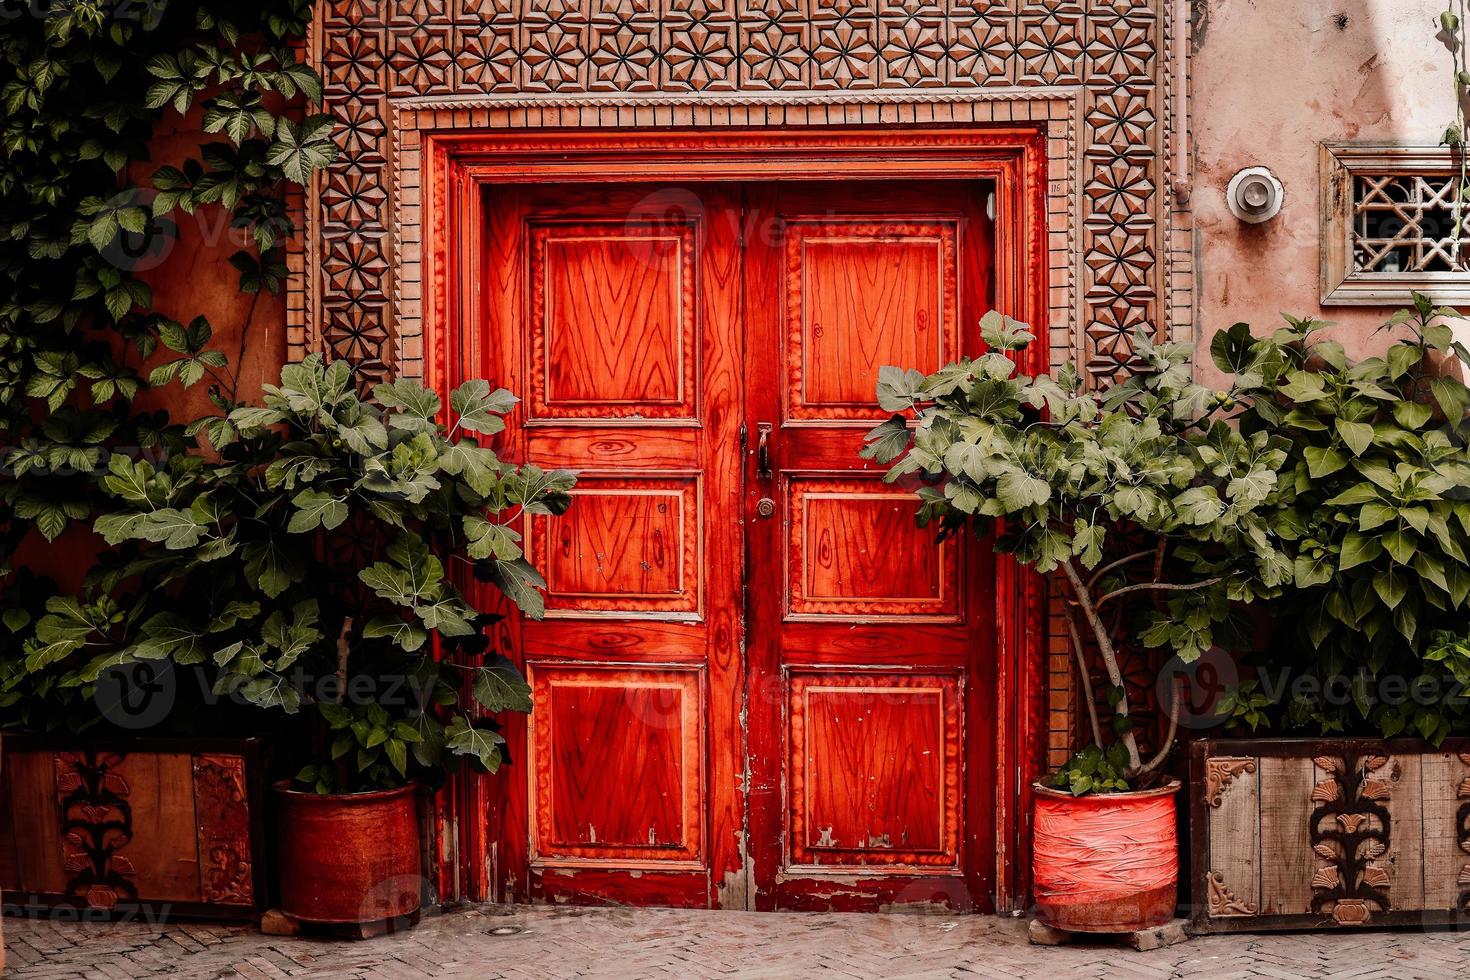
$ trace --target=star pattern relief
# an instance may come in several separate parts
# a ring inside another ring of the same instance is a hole
[[[1153,56],[1153,43],[1148,30],[1145,26],[1125,21],[1094,24],[1091,40],[1086,50],[1093,72],[1117,83],[1145,75]]]
[[[1101,379],[1131,358],[1133,331],[1154,329],[1159,292],[1159,118],[1164,68],[1160,51],[1162,0],[324,0],[321,59],[326,109],[339,120],[333,137],[341,148],[313,205],[330,233],[351,232],[331,246],[323,262],[321,338],[330,350],[386,374],[390,358],[389,264],[382,249],[394,213],[388,190],[387,100],[424,95],[536,92],[658,93],[951,88],[1081,86],[1083,124],[1080,133],[1082,269],[1084,359]]]
[[[1092,200],[1096,213],[1105,214],[1119,222],[1147,213],[1153,195],[1154,187],[1143,164],[1134,159],[1119,157],[1098,166],[1086,190],[1087,196]]]
[[[450,52],[449,31],[442,31],[416,33],[397,37],[389,61],[393,81],[389,89],[394,93],[426,93],[440,91],[446,87],[450,65],[454,62]]]
[[[885,27],[886,34],[882,54],[887,81],[908,85],[918,85],[938,82],[945,52],[941,37],[941,28],[939,24],[916,17],[911,17],[899,24]]]
[[[952,40],[949,46],[948,55],[951,65],[951,78],[956,81],[963,79],[976,84],[984,84],[992,79],[1002,83],[1008,78],[1009,65],[1015,50],[1004,26],[983,21],[976,21],[955,26]]]
[[[801,35],[773,20],[763,30],[750,34],[743,59],[747,69],[746,77],[753,82],[769,88],[780,88],[799,81],[802,75],[804,58]]]
[[[593,87],[614,90],[630,90],[652,87],[657,59],[653,38],[654,26],[640,25],[633,22],[622,22],[613,27],[599,30],[591,59],[593,76]]]
[[[460,85],[463,90],[488,92],[511,84],[515,78],[520,56],[515,48],[513,32],[499,25],[488,25],[474,33],[460,35],[461,41],[455,59],[460,71]]]
[[[860,18],[850,15],[844,15],[831,23],[818,26],[818,44],[813,56],[818,80],[843,88],[852,87],[871,78],[873,61],[877,53],[870,27]]]
[[[1017,45],[1017,51],[1021,59],[1023,79],[1049,85],[1074,82],[1080,78],[1081,58],[1083,51],[1078,20],[1049,15],[1042,19],[1028,23],[1024,36]]]
[[[577,82],[581,67],[586,59],[579,30],[566,28],[561,22],[554,22],[547,27],[531,31],[523,56],[529,82],[538,87],[559,89]]]
[[[697,90],[704,90],[728,80],[735,55],[730,44],[730,34],[726,28],[698,20],[687,27],[671,31],[669,37],[669,49],[664,56],[669,81]]]

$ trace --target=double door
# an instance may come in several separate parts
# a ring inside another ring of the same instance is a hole
[[[929,369],[979,349],[978,320],[991,301],[993,240],[983,181],[505,185],[486,194],[481,371],[522,395],[502,447],[508,456],[580,473],[569,514],[527,522],[525,551],[548,580],[545,619],[518,622],[510,636],[533,689],[534,713],[510,728],[513,764],[500,778],[495,875],[503,897],[743,908],[873,909],[906,903],[988,908],[995,868],[993,585],[985,549],[915,528],[912,487],[888,485],[858,454],[865,432],[884,417],[873,399],[880,366]]]

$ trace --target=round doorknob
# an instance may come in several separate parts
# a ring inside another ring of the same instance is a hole
[[[776,509],[776,505],[774,500],[768,497],[764,497],[759,500],[756,507],[758,515],[763,518],[768,518],[774,515]]]

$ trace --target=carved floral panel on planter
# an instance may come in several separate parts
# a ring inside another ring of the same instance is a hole
[[[148,907],[197,916],[249,919],[265,905],[261,828],[261,772],[259,743],[254,739],[222,740],[117,739],[95,744],[10,734],[4,736],[5,767],[0,772],[0,883],[7,905],[26,907],[71,906],[112,913]]]
[[[1216,932],[1455,923],[1470,910],[1470,739],[1450,739],[1439,750],[1414,740],[1204,740],[1193,744],[1191,760],[1190,827],[1195,929]]]

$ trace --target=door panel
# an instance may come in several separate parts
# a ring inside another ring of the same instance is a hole
[[[956,296],[956,220],[919,223],[906,219],[856,222],[830,218],[791,219],[782,223],[786,269],[785,293],[789,367],[785,420],[876,420],[886,418],[873,402],[880,368],[885,365],[904,365],[932,373],[958,351]]]
[[[580,473],[569,513],[527,521],[526,550],[547,578],[546,618],[521,623],[520,647],[535,705],[516,762],[523,783],[509,802],[501,842],[500,893],[536,899],[706,906],[718,904],[741,861],[743,740],[738,718],[743,681],[740,651],[740,356],[738,203],[731,188],[710,184],[694,195],[649,187],[569,186],[505,187],[487,195],[489,266],[485,271],[487,351],[515,374],[527,400],[513,414],[507,438],[519,458]]]
[[[867,429],[886,415],[873,403],[878,371],[886,363],[931,370],[963,353],[979,353],[978,321],[991,299],[991,233],[978,183],[838,185],[774,184],[746,189],[747,426],[756,433],[769,426],[765,449],[747,460],[751,786],[749,808],[757,908],[868,909],[894,904],[940,904],[959,909],[988,908],[993,878],[994,743],[982,720],[994,717],[990,569],[983,550],[957,537],[937,546],[932,532],[914,527],[914,487],[882,483],[882,471],[857,456]]]
[[[602,221],[565,221],[529,224],[531,301],[532,391],[531,421],[601,419],[625,424],[634,419],[694,419],[697,274],[694,265],[696,228],[693,221],[664,222],[609,219]]]

